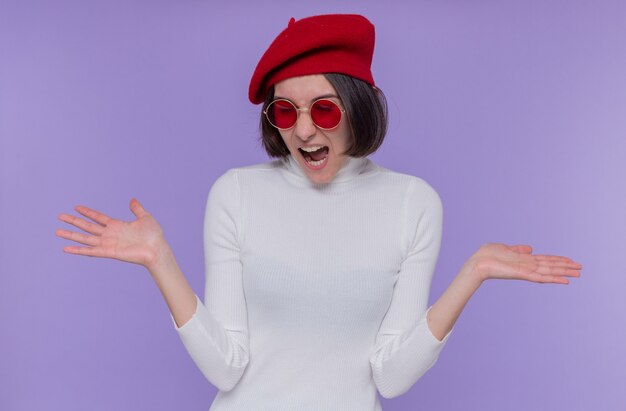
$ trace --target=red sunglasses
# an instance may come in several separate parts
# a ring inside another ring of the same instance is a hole
[[[308,111],[315,126],[324,130],[330,130],[335,128],[340,124],[342,116],[345,111],[338,104],[331,100],[322,98],[314,101],[309,108],[298,108],[290,101],[286,99],[277,99],[271,102],[263,112],[271,125],[280,130],[287,130],[294,127],[301,111]]]

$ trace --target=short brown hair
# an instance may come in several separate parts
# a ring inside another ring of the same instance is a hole
[[[325,73],[325,77],[335,89],[344,106],[351,134],[351,144],[344,154],[354,157],[364,157],[376,151],[382,143],[387,132],[388,114],[386,99],[381,90],[368,84],[363,81],[347,75],[335,73]],[[274,99],[274,88],[272,87],[267,94],[261,111],[260,120],[261,141],[266,151],[270,157],[284,157],[290,154],[278,130],[268,122],[263,112]]]

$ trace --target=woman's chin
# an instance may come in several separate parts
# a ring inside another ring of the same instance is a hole
[[[316,174],[314,175],[307,173],[307,177],[308,176],[310,181],[316,184],[326,184],[330,182],[331,182],[334,177],[334,173],[330,175],[325,174],[323,175]]]
[[[316,184],[325,184],[331,182],[336,175],[336,171],[332,171],[332,167],[327,166],[323,168],[315,170],[310,168],[306,164],[302,166],[306,175],[310,181]]]

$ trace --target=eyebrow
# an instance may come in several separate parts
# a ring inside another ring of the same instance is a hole
[[[334,98],[339,98],[336,94],[330,93],[328,94],[326,94],[318,96],[310,100],[309,103],[311,103],[317,100],[322,99],[333,97]],[[274,99],[282,99],[286,100],[291,101],[291,100],[285,97],[277,96],[275,94]]]

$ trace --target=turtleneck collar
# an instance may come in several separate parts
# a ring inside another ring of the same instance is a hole
[[[348,157],[345,163],[330,182],[321,184],[312,182],[307,176],[297,161],[292,155],[287,155],[282,161],[284,169],[291,177],[295,177],[294,183],[297,180],[298,185],[311,187],[319,189],[328,189],[333,186],[353,181],[357,176],[374,171],[377,167],[367,158]]]

